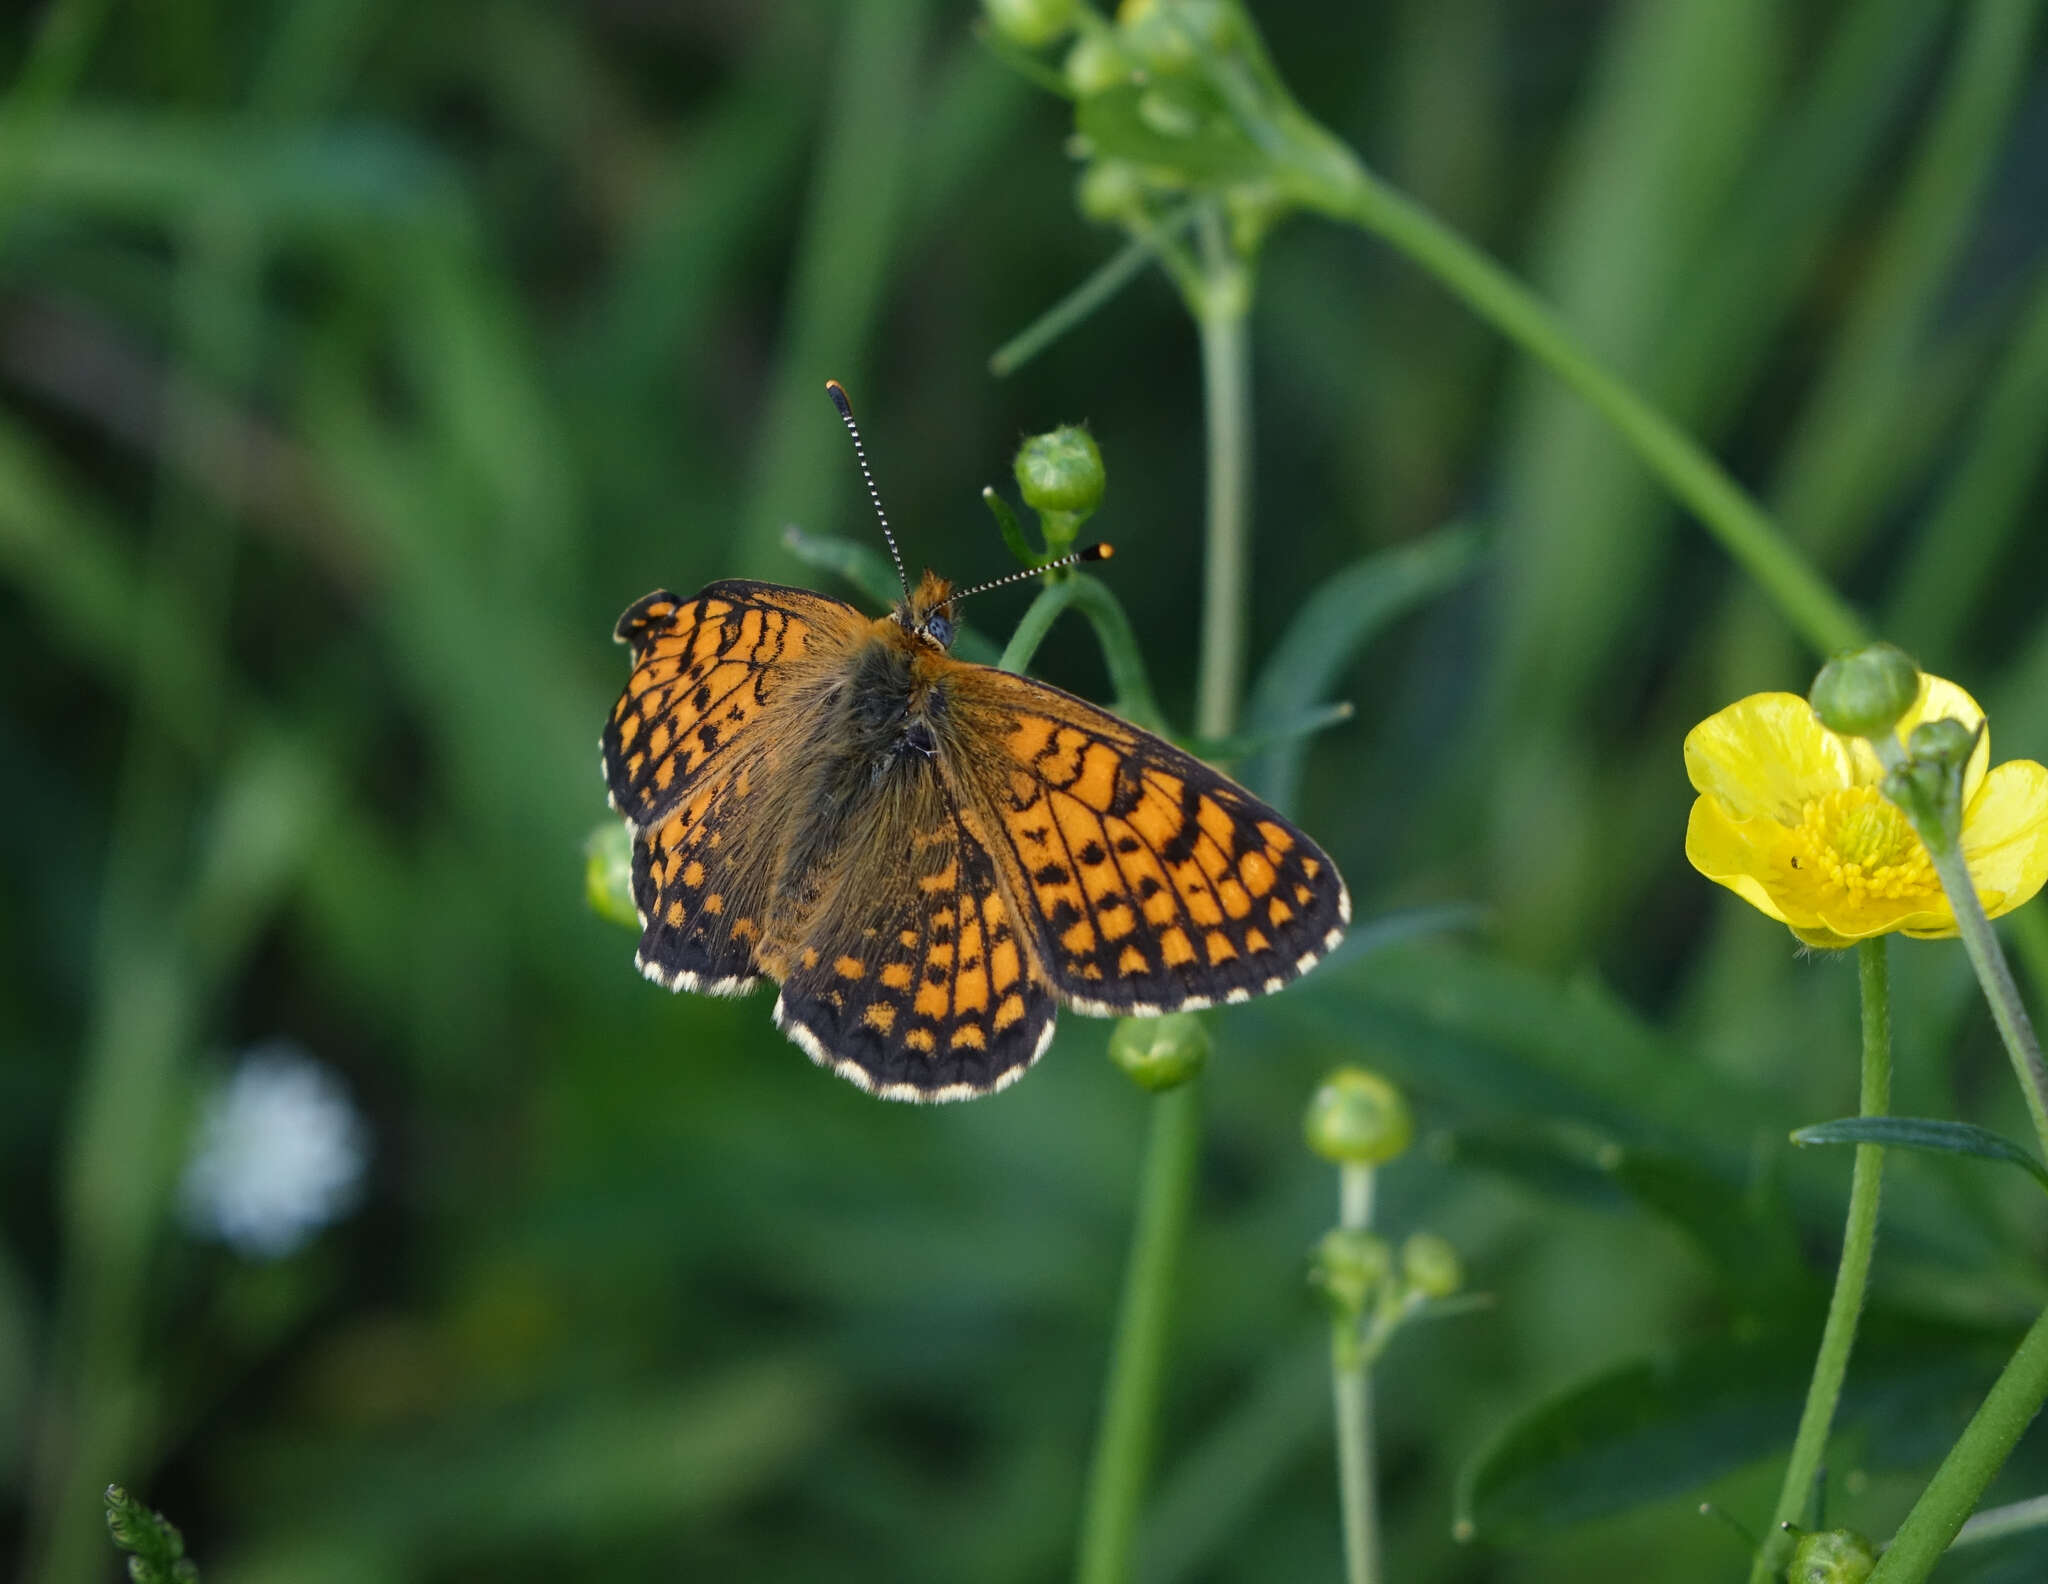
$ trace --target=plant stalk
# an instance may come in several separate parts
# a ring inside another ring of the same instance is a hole
[[[1502,266],[1422,207],[1353,161],[1342,180],[1327,180],[1301,196],[1333,216],[1357,224],[1405,254],[1485,320],[1548,368],[1606,419],[1648,469],[1694,514],[1765,593],[1807,644],[1822,655],[1867,642],[1864,621],[1781,532],[1771,518],[1698,443],[1584,351],[1543,303]]]
[[[1340,1503],[1344,1536],[1347,1584],[1377,1584],[1380,1577],[1370,1372],[1359,1338],[1359,1316],[1344,1314],[1332,1318],[1332,1382],[1338,1446]],[[1347,1164],[1340,1169],[1340,1225],[1347,1230],[1367,1231],[1371,1220],[1373,1172],[1370,1166]]]
[[[1821,1467],[1863,1306],[1879,1218],[1883,1146],[1863,1144],[1856,1149],[1842,1255],[1808,1394],[1769,1529],[1754,1557],[1750,1584],[1771,1584],[1782,1576],[1794,1539],[1782,1525],[1804,1521],[1815,1477]],[[1891,1069],[1891,1041],[1886,937],[1877,936],[1858,945],[1862,1019],[1861,1116],[1882,1117],[1888,1112]]]
[[[1868,1584],[1918,1584],[1933,1570],[2021,1436],[2048,1399],[2048,1311],[2033,1323],[2007,1366],[1880,1558]]]
[[[1999,941],[1988,920],[1959,847],[1951,844],[1942,852],[1929,843],[1929,853],[1955,916],[1960,936],[1990,1007],[2029,1109],[2044,1156],[2048,1156],[2048,1064],[2044,1064],[2041,1048]]]
[[[1122,1584],[1130,1578],[1133,1543],[1148,1479],[1178,1264],[1189,1217],[1200,1138],[1200,1089],[1191,1081],[1154,1097],[1135,1226],[1080,1531],[1076,1584]]]

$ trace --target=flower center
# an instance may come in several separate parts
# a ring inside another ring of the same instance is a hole
[[[1808,881],[1834,887],[1856,904],[1868,899],[1900,899],[1938,892],[1938,882],[1926,849],[1901,812],[1873,786],[1837,789],[1804,804],[1800,822],[1793,832],[1788,862]]]

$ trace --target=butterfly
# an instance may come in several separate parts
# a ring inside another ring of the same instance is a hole
[[[615,627],[633,668],[602,732],[602,759],[610,800],[632,834],[632,888],[643,931],[635,962],[646,977],[671,989],[731,996],[776,981],[775,1023],[817,1063],[886,1099],[942,1102],[990,1093],[1018,1079],[1050,1044],[1060,1004],[1093,1016],[1150,1015],[1249,1000],[1295,980],[1339,942],[1351,916],[1347,889],[1327,854],[1283,816],[1198,758],[1088,702],[1031,678],[953,658],[955,590],[928,570],[913,589],[882,517],[905,597],[879,619],[827,595],[759,581],[716,581],[688,600],[661,589],[632,604]],[[881,514],[852,410],[835,382],[831,392]],[[1107,555],[1099,545],[1066,561]]]

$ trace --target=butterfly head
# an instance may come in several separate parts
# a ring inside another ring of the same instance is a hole
[[[952,608],[953,594],[951,583],[927,569],[916,588],[896,609],[895,620],[913,637],[942,651],[949,650],[956,634]]]

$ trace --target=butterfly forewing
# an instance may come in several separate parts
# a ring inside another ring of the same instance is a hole
[[[746,740],[759,741],[756,729],[776,705],[846,650],[868,623],[850,605],[815,594],[772,584],[730,581],[714,583],[687,601],[662,589],[638,601],[619,619],[614,636],[631,647],[635,666],[602,734],[603,761],[613,807],[637,828],[643,828],[680,802],[685,792]]]
[[[967,802],[1002,840],[997,853],[1009,888],[1036,925],[1040,958],[1063,999],[1081,1011],[1103,1015],[1195,1008],[1271,992],[1307,970],[1340,939],[1349,918],[1349,898],[1334,865],[1311,840],[1264,803],[1201,761],[1085,702],[1040,683],[981,667],[962,666],[952,690],[956,721],[946,763]]]

